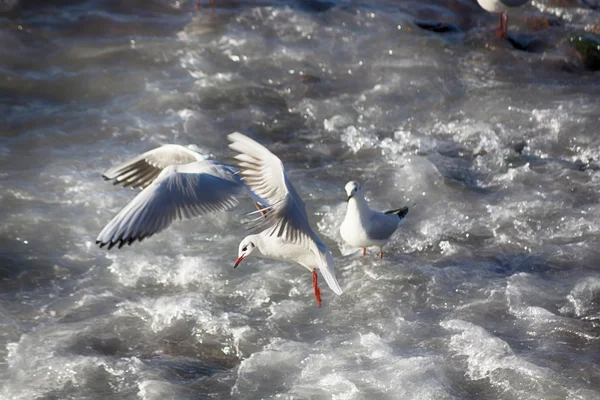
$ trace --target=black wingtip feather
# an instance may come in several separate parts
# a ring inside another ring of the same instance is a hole
[[[398,215],[399,218],[402,219],[407,215],[409,208],[406,206],[399,209],[391,210],[385,212],[385,214],[394,214]]]

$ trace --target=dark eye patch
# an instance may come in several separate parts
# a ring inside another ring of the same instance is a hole
[[[247,247],[246,246],[242,248],[242,251],[247,251]]]

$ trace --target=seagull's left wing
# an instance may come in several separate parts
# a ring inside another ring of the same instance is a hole
[[[194,217],[209,212],[228,210],[238,204],[237,197],[244,193],[246,187],[235,174],[227,167],[208,160],[182,165],[171,165],[163,169],[156,179],[142,191],[107,224],[98,236],[96,242],[101,247],[107,244],[109,249],[116,245],[120,248],[125,244],[130,244],[136,240],[140,241],[165,229],[175,220]]]

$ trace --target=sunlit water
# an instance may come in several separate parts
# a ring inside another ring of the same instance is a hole
[[[217,1],[215,10],[189,2],[110,0],[23,2],[4,1],[0,22],[0,186],[0,399],[196,399],[200,398],[371,399],[600,399],[600,174],[600,74],[585,69],[568,44],[568,35],[583,32],[600,17],[586,2],[535,1],[510,16],[510,42],[494,37],[496,17],[481,10],[475,1]],[[225,134],[236,130],[252,135],[281,157],[307,206],[312,225],[335,255],[337,276],[345,293],[338,297],[323,285],[323,308],[316,308],[309,273],[300,266],[253,258],[232,269],[252,204],[245,199],[237,210],[174,224],[169,230],[134,246],[108,252],[95,246],[97,232],[137,193],[102,182],[101,173],[108,167],[164,143],[196,144],[219,160],[231,161]],[[345,211],[344,183],[352,178],[361,182],[373,207],[384,210],[410,204],[408,216],[379,261],[373,248],[362,258],[342,243],[338,230]],[[442,22],[453,29],[436,33],[417,26]],[[541,30],[539,20],[552,22]]]

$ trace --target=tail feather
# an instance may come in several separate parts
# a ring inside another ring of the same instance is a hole
[[[383,214],[394,214],[398,215],[399,218],[402,219],[407,215],[409,208],[406,206],[401,208],[387,211]]]

